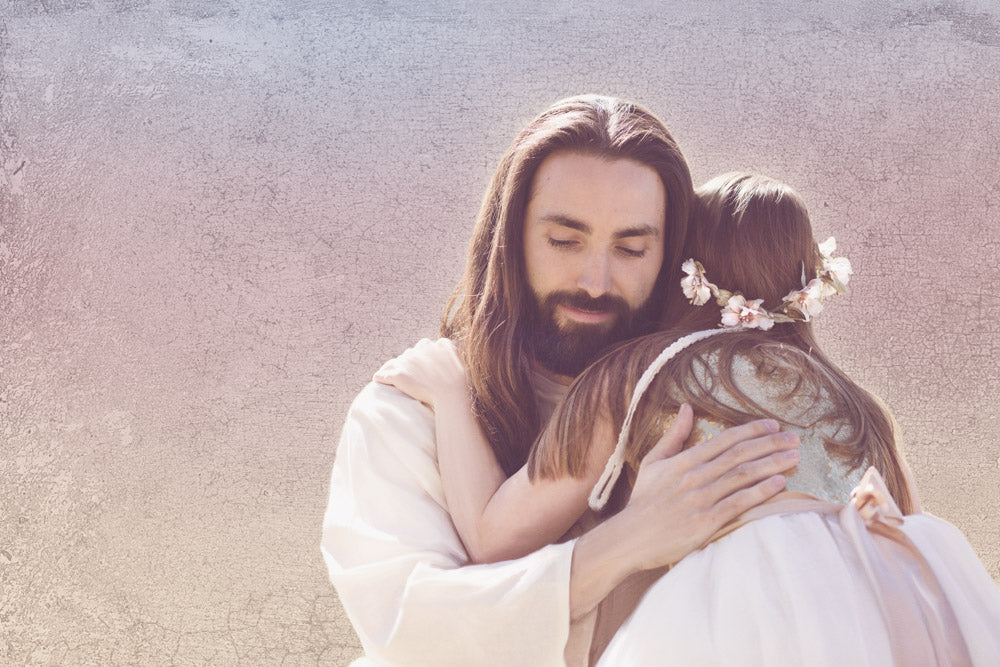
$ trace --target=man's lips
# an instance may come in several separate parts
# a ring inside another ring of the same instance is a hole
[[[605,310],[600,311],[584,310],[565,304],[559,304],[558,307],[568,318],[581,322],[590,323],[602,323],[614,318],[614,312]]]

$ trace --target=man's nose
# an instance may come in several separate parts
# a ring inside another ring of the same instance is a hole
[[[579,276],[578,287],[588,293],[591,297],[596,298],[608,293],[611,289],[611,276],[610,263],[606,253],[596,252],[586,258],[586,263]]]

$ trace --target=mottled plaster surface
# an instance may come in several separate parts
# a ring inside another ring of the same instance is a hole
[[[258,2],[9,0],[0,6],[0,660],[12,664],[346,664],[360,649],[326,576],[318,546],[328,476],[342,419],[353,396],[382,361],[435,330],[439,311],[459,274],[478,202],[501,152],[522,124],[559,96],[593,90],[645,102],[676,132],[699,182],[726,169],[753,169],[786,179],[806,196],[820,237],[834,233],[857,269],[851,296],[829,304],[819,328],[832,356],[889,404],[898,416],[925,507],[962,528],[994,578],[1000,580],[1000,370],[1000,213],[1000,14],[994,2],[632,2],[610,10],[601,2],[511,3],[485,10],[470,2]]]

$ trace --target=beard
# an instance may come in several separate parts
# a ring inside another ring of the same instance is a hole
[[[594,298],[584,292],[556,291],[540,299],[536,294],[528,323],[527,338],[536,361],[544,368],[559,375],[574,377],[578,375],[613,345],[651,331],[654,323],[655,302],[652,295],[637,308],[633,309],[620,297],[607,294]],[[590,312],[610,312],[615,315],[610,321],[593,324],[570,321],[560,324],[555,311],[560,304]]]

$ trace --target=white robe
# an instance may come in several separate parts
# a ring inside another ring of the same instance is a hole
[[[367,654],[354,667],[373,665],[547,666],[564,664],[564,650],[570,635],[569,598],[570,567],[574,542],[551,545],[520,559],[489,565],[465,565],[468,558],[445,505],[437,462],[433,414],[427,407],[388,386],[370,384],[357,396],[346,418],[331,478],[329,502],[323,525],[322,550],[333,583]]]

